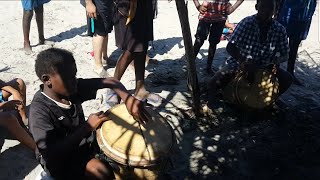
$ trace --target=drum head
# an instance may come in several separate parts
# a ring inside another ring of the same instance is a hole
[[[108,116],[111,120],[104,122],[101,127],[97,131],[97,140],[100,147],[108,157],[121,164],[137,167],[146,167],[156,165],[161,158],[166,156],[171,149],[173,144],[173,132],[170,126],[164,118],[150,107],[145,107],[150,115],[149,120],[146,125],[140,125],[128,112],[124,104],[120,104],[108,110]]]

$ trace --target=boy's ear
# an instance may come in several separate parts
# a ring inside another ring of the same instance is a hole
[[[51,84],[51,82],[50,75],[46,74],[44,74],[41,76],[41,80],[45,85],[50,86]]]

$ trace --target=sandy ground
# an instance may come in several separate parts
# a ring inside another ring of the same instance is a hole
[[[171,167],[167,172],[168,177],[175,179],[186,179],[215,177],[219,179],[268,179],[276,177],[288,180],[289,172],[295,172],[291,177],[307,177],[307,179],[319,179],[315,172],[319,172],[320,165],[317,161],[311,168],[299,164],[298,170],[288,164],[297,163],[288,157],[288,161],[283,160],[277,156],[268,156],[275,150],[268,145],[277,142],[281,142],[271,147],[281,147],[279,151],[285,154],[287,145],[290,138],[280,141],[272,139],[274,132],[283,132],[281,128],[300,131],[294,126],[285,125],[281,127],[272,120],[262,121],[252,123],[234,124],[237,119],[232,116],[225,116],[226,121],[218,122],[219,126],[212,127],[213,122],[209,120],[194,121],[190,120],[197,128],[190,131],[184,131],[183,124],[190,119],[188,115],[191,98],[186,86],[186,63],[183,57],[184,49],[179,21],[174,2],[159,1],[159,16],[154,22],[154,33],[155,39],[149,53],[151,60],[147,66],[146,79],[148,89],[164,98],[163,103],[156,107],[158,111],[169,119],[177,135],[178,143],[173,153]],[[1,51],[0,78],[4,80],[9,80],[18,77],[23,78],[27,84],[27,104],[29,105],[34,94],[38,90],[40,82],[34,71],[34,60],[39,52],[51,46],[37,46],[38,38],[35,20],[33,18],[30,38],[34,53],[28,56],[21,50],[23,40],[21,24],[22,14],[22,9],[19,1],[2,1],[0,8],[1,15],[0,24]],[[76,1],[53,1],[45,5],[45,37],[54,42],[53,46],[66,49],[73,53],[77,62],[78,76],[83,78],[98,77],[93,71],[93,60],[88,54],[92,49],[91,38],[86,36],[86,24],[85,9]],[[290,110],[282,119],[289,119],[320,105],[319,83],[320,79],[319,13],[318,9],[315,14],[308,39],[304,41],[299,51],[299,56],[297,66],[297,76],[304,81],[305,87],[292,86],[282,98]],[[41,169],[31,152],[10,137],[5,130],[1,129],[0,179],[34,179]],[[238,22],[244,17],[255,13],[254,1],[246,1],[230,18],[230,22]],[[206,42],[197,57],[197,67],[201,83],[206,77],[203,72],[206,62],[208,42]],[[86,116],[97,111],[101,104],[105,91],[101,91],[97,96],[96,100],[89,101],[83,104]],[[227,56],[225,49],[227,42],[223,41],[218,46],[214,64],[216,70]],[[195,32],[198,14],[191,0],[189,2],[189,14],[192,36]],[[130,90],[134,89],[134,71],[129,67],[121,81]],[[109,37],[109,54],[111,59],[116,60],[121,52],[115,48],[114,33],[112,32]],[[256,150],[263,153],[256,156],[247,156]],[[254,146],[256,141],[262,143],[262,146]],[[110,68],[107,73],[113,74],[114,69]],[[257,160],[259,165],[265,162],[266,166],[256,166]],[[297,147],[296,144],[289,144],[288,147]],[[311,152],[317,152],[319,146],[313,147],[317,150]],[[280,134],[278,137],[287,137]],[[279,157],[284,157],[280,152]]]

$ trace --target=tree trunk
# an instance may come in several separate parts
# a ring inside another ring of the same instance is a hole
[[[199,91],[197,75],[195,62],[195,58],[194,49],[192,41],[190,28],[188,16],[188,11],[187,6],[185,2],[185,0],[175,0],[178,13],[182,30],[183,37],[185,49],[185,56],[187,60],[188,75],[188,79],[191,86],[193,105],[194,111],[197,117],[200,113],[199,114],[200,107],[200,91]]]

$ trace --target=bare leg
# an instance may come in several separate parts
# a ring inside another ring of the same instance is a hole
[[[43,45],[44,44],[45,44],[44,32],[44,28],[43,13],[43,7],[42,5],[36,8],[35,9],[36,19],[38,30],[39,40],[39,44]]]
[[[114,174],[111,167],[109,166],[108,166],[99,160],[95,159],[91,159],[87,164],[86,166],[86,170],[85,174],[88,179],[101,180],[111,179],[115,179]]]
[[[93,37],[92,41],[94,54],[95,66],[95,71],[98,71],[103,70],[102,60],[103,46],[105,37],[103,36],[102,36],[95,34]]]
[[[293,81],[293,79],[292,75],[288,72],[280,68],[278,68],[277,71],[277,76],[279,84],[279,93],[280,95],[284,93],[291,85]]]
[[[31,136],[27,133],[25,129],[21,127],[17,119],[17,118],[8,112],[1,112],[0,115],[0,126],[2,126],[8,129],[11,134],[19,141],[23,144],[27,146],[29,148],[34,151],[36,146],[35,142],[34,141]]]
[[[195,41],[194,46],[194,53],[196,57],[198,53],[199,53],[200,49],[202,46],[204,42],[203,40],[197,38]]]
[[[145,66],[146,58],[146,54],[145,52],[141,52],[139,53],[135,53],[133,54],[134,60],[135,74],[136,82],[135,95],[140,98],[143,98],[150,92],[146,91],[144,84]]]
[[[23,19],[22,24],[23,28],[24,42],[24,49],[25,53],[29,55],[30,53],[31,55],[32,51],[30,44],[30,40],[29,38],[30,30],[31,20],[33,16],[33,12],[32,10],[28,11],[29,10],[24,10],[23,13]]]
[[[297,56],[298,49],[301,42],[302,41],[294,38],[289,38],[289,45],[290,49],[288,63],[287,67],[287,71],[293,76],[293,80],[295,84],[300,85],[302,85],[302,83],[298,81],[298,80],[294,75],[295,64]]]
[[[133,57],[132,53],[126,50],[126,51],[123,52],[119,58],[118,62],[117,63],[114,75],[114,79],[115,78],[119,80],[121,80],[122,77],[129,64],[130,64],[133,59]]]
[[[28,124],[27,119],[25,108],[26,102],[26,86],[23,80],[19,78],[17,79],[15,79],[6,83],[6,85],[10,86],[17,90],[21,95],[23,99],[23,105],[18,107],[18,110],[21,117],[25,125]],[[9,100],[8,99],[12,94],[8,92],[4,91],[3,92],[3,96],[5,100]],[[17,100],[15,97],[12,99]]]
[[[207,69],[206,69],[208,74],[212,74],[213,73],[212,68],[212,64],[216,49],[217,44],[216,46],[216,44],[211,44],[210,42],[209,49],[207,63]]]
[[[103,60],[107,61],[106,62],[106,64],[108,64],[107,59],[108,61],[108,34],[107,34],[104,39],[102,47],[102,54]]]

